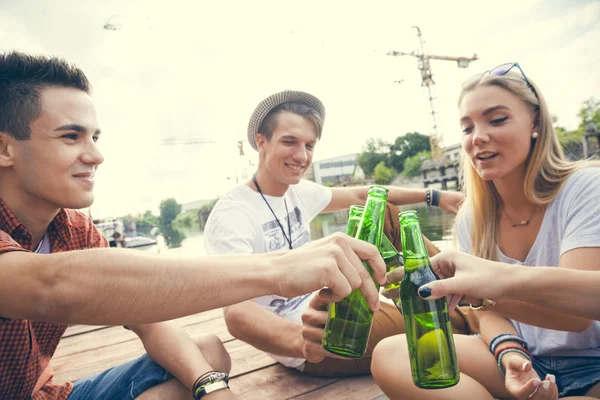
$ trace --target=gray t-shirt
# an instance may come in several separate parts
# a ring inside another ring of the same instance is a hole
[[[511,264],[517,264],[525,266],[559,266],[561,255],[575,248],[600,247],[600,168],[590,167],[576,172],[568,178],[555,200],[548,205],[537,237],[524,262],[505,256],[498,247],[497,252],[499,261]],[[513,321],[516,328],[529,345],[533,355],[540,356],[600,356],[600,321],[594,321],[588,329],[582,332],[565,332],[536,327]],[[457,222],[457,240],[461,251],[470,252],[470,228],[472,218],[468,209]],[[565,301],[569,301],[569,292],[575,289],[569,287],[569,282],[565,282],[564,286],[556,290],[563,290]]]

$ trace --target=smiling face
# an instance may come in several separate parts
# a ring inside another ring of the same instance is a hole
[[[317,131],[313,123],[308,118],[289,112],[282,112],[277,115],[277,123],[269,140],[261,134],[257,135],[256,140],[260,155],[260,163],[258,175],[263,179],[268,180],[267,184],[274,188],[284,188],[299,183],[307,168],[311,165],[314,149],[318,138]]]
[[[508,178],[522,179],[525,173],[525,167],[532,145],[532,134],[535,130],[534,113],[530,107],[519,98],[505,89],[495,86],[479,86],[465,94],[460,105],[460,121],[463,132],[462,146],[472,165],[482,179],[487,180],[499,180]]]
[[[61,208],[85,208],[93,203],[94,174],[97,168],[103,161],[103,157],[99,151],[96,142],[100,135],[94,106],[89,95],[79,89],[50,87],[40,91],[40,102],[43,113],[30,125],[31,137],[27,140],[17,140],[4,133],[1,137],[7,144],[2,147],[1,172],[3,181],[0,185],[3,194],[22,204],[39,209],[51,211]]]

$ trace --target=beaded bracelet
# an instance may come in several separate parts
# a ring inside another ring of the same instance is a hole
[[[511,348],[510,349],[506,349],[502,351],[499,355],[498,360],[498,367],[503,376],[507,375],[506,374],[506,370],[502,364],[502,357],[506,354],[511,352],[515,352],[520,354],[527,358],[532,364],[532,360],[527,353],[526,354],[523,350]]]
[[[428,207],[431,206],[431,189],[427,189],[426,192],[426,203]]]
[[[532,354],[526,349],[520,346],[507,346],[497,349],[497,350],[494,356],[496,360],[498,360],[501,353],[506,350],[513,349],[519,350],[527,354],[533,363],[534,358]]]
[[[511,334],[502,334],[495,337],[491,340],[489,345],[489,349],[492,354],[495,354],[496,348],[500,343],[508,341],[514,341],[518,342],[526,349],[528,349],[528,346],[524,339],[519,336]]]

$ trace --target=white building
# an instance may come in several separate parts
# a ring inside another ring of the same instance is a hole
[[[305,178],[320,184],[325,184],[329,183],[334,184],[338,184],[353,180],[364,180],[365,176],[363,171],[357,163],[358,153],[349,154],[314,162],[306,173]]]

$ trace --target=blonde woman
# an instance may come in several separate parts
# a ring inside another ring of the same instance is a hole
[[[465,81],[459,100],[460,122],[463,132],[463,182],[467,197],[455,223],[455,236],[460,250],[484,259],[527,267],[541,266],[600,271],[600,164],[589,162],[570,162],[566,160],[552,126],[550,112],[540,91],[516,63],[510,62]],[[412,382],[406,340],[402,335],[383,340],[374,351],[372,372],[379,385],[391,399],[482,399],[505,398],[527,399],[600,398],[600,322],[518,301],[466,298],[480,313],[481,337],[455,335],[461,378],[455,387],[430,392],[417,388]],[[562,291],[568,302],[569,284],[568,280],[556,291]],[[429,292],[425,289],[420,295],[426,299]]]

